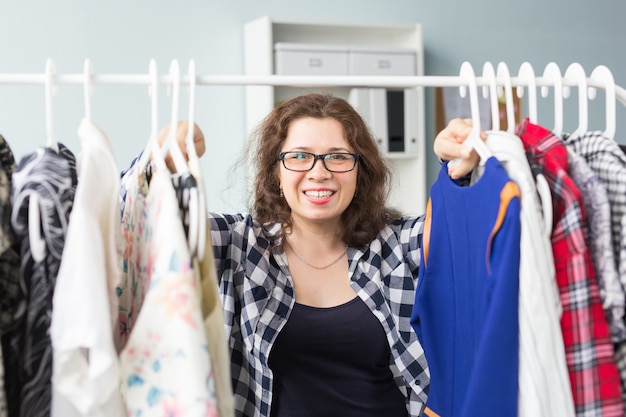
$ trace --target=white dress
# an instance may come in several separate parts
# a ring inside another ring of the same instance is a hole
[[[118,355],[113,342],[113,328],[117,302],[114,291],[120,277],[120,262],[119,173],[108,137],[101,129],[85,118],[79,128],[81,151],[78,160],[78,184],[68,226],[64,248],[54,294],[51,324],[51,338],[53,350],[53,380],[52,417],[92,416],[97,417],[125,416],[121,395]]]

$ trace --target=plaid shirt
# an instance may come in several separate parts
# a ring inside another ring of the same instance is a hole
[[[612,242],[610,246],[614,252],[614,259],[621,283],[620,299],[624,302],[624,288],[626,288],[626,155],[620,146],[613,140],[604,136],[602,131],[594,131],[578,135],[571,135],[565,142],[566,146],[582,157],[597,176],[604,186],[610,206],[610,219]],[[617,364],[622,382],[623,401],[626,407],[626,340],[622,339],[615,347]]]
[[[626,341],[626,323],[624,322],[625,302],[624,292],[616,266],[611,229],[611,206],[605,186],[590,167],[585,160],[569,147],[569,143],[565,141],[568,153],[569,173],[582,195],[585,213],[587,217],[586,231],[590,254],[600,289],[600,295],[614,343]]]
[[[585,159],[589,166],[605,186],[610,205],[614,256],[616,261],[623,287],[626,288],[626,228],[622,227],[622,223],[626,217],[626,156],[616,142],[604,136],[600,130],[581,135],[571,136],[566,140],[566,146]]]
[[[603,310],[599,294],[599,289],[586,244],[584,229],[585,217],[581,194],[568,174],[567,151],[561,140],[545,128],[532,124],[526,118],[518,128],[518,133],[531,160],[543,166],[545,176],[551,188],[553,200],[553,230],[551,238],[557,279],[563,309],[561,324],[574,402],[577,416],[623,416],[620,383],[608,326]]]
[[[273,377],[267,363],[274,341],[289,317],[295,302],[293,286],[289,275],[286,255],[279,242],[273,246],[269,241],[281,226],[262,227],[247,214],[227,215],[210,213],[211,233],[231,355],[231,369],[237,416],[256,417],[269,417],[272,400]],[[390,367],[400,391],[405,395],[409,416],[421,416],[427,396],[430,378],[424,353],[410,324],[420,258],[423,224],[423,217],[403,219],[385,227],[370,244],[361,248],[350,247],[348,251],[349,273],[352,287],[384,327],[391,350]]]

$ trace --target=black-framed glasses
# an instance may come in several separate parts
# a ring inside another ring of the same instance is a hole
[[[359,159],[359,154],[339,152],[338,153],[316,154],[308,152],[296,151],[291,152],[280,152],[278,159],[281,160],[285,168],[292,171],[303,172],[311,170],[314,166],[318,159],[322,161],[324,166],[328,171],[337,173],[353,171]]]

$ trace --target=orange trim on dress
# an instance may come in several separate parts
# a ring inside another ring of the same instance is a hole
[[[424,411],[424,415],[425,415],[429,417],[441,417],[441,416],[430,409],[431,408],[426,407]]]
[[[432,201],[433,200],[429,199],[427,204],[426,213],[424,224],[422,243],[424,250],[424,264],[426,268],[427,266],[429,250],[430,238],[432,219]]]
[[[516,197],[520,198],[520,192],[516,183],[512,181],[508,181],[502,189],[500,195],[500,205],[496,221],[488,239],[486,255],[486,260],[487,272],[491,274],[490,262],[489,262],[491,250],[492,242],[493,239],[501,227],[508,208],[508,206],[511,200]]]

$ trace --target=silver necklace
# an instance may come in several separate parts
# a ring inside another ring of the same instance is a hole
[[[308,262],[297,254],[294,249],[285,238],[285,243],[290,247],[292,252],[301,262],[310,267],[319,270],[323,270],[328,268],[335,264],[340,260],[346,255],[348,248],[346,247],[345,251],[342,252],[339,257],[338,257],[327,265],[321,267],[313,265]]]

